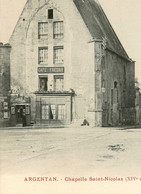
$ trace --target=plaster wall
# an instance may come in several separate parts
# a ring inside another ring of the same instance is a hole
[[[73,119],[82,119],[86,118],[92,120],[93,120],[94,100],[94,44],[90,42],[91,36],[80,15],[78,11],[73,2],[74,1],[69,0],[65,4],[63,0],[57,1],[58,0],[50,1],[33,1],[28,1],[21,15],[13,33],[11,37],[10,42],[12,46],[11,59],[11,78],[12,88],[16,91],[22,91],[23,93],[27,93],[32,96],[32,102],[32,107],[33,113],[35,108],[35,98],[33,93],[38,90],[39,79],[39,75],[43,75],[42,74],[38,74],[37,69],[39,67],[38,60],[38,48],[48,46],[48,62],[47,66],[51,67],[55,66],[53,62],[53,46],[64,46],[64,63],[63,65],[65,69],[64,76],[64,90],[69,91],[71,87],[75,92],[75,97],[73,97],[73,105],[72,109],[73,113]],[[53,28],[52,21],[47,19],[47,8],[54,8],[54,20],[64,21],[64,38],[60,40],[53,40]],[[48,40],[43,41],[38,39],[38,22],[44,22],[48,20],[49,27]],[[43,74],[44,75],[48,75],[48,83],[50,91],[54,90],[53,85],[53,74]]]

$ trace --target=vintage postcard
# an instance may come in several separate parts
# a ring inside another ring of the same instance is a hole
[[[23,0],[0,0],[0,194],[117,194],[141,194],[141,157],[140,153],[141,145],[141,65],[141,2],[136,0]]]

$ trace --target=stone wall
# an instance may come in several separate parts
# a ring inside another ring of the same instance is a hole
[[[26,4],[13,33],[10,40],[10,44],[12,45],[11,58],[11,87],[12,89],[21,93],[26,93],[32,98],[31,105],[32,118],[34,121],[35,115],[35,93],[39,88],[39,75],[48,75],[48,82],[49,92],[54,90],[53,78],[54,74],[40,73],[37,70],[40,65],[38,63],[38,47],[48,47],[48,64],[43,66],[55,67],[53,59],[53,52],[54,46],[64,46],[64,64],[62,65],[64,68],[64,91],[69,91],[71,88],[75,93],[72,100],[72,120],[78,120],[82,123],[85,118],[92,125],[98,126],[115,125],[126,123],[131,123],[134,121],[135,113],[134,109],[135,105],[134,74],[134,63],[131,61],[122,57],[110,50],[102,47],[102,40],[95,41],[92,37],[78,10],[72,0],[67,0],[66,4],[63,0],[55,0],[51,1],[41,0],[29,0]],[[54,20],[64,21],[64,38],[59,40],[53,40],[53,22]],[[44,22],[47,21],[49,26],[48,36],[48,40],[38,40],[38,22]],[[47,10],[51,8],[54,10],[54,16],[53,20],[48,20],[47,15]]]
[[[107,123],[111,125],[128,124],[134,124],[135,122],[135,84],[134,79],[135,81],[134,72],[134,62],[126,59],[111,51],[110,52],[107,48],[105,55],[105,68],[103,75],[103,79],[105,83],[105,88],[106,90],[104,95],[103,93],[103,102],[106,106],[108,116],[107,119]]]

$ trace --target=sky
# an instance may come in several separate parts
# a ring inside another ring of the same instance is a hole
[[[135,75],[139,80],[140,84],[141,82],[141,0],[99,0],[99,1],[116,33],[118,37],[130,58],[132,58],[132,60],[136,61],[135,70]],[[7,43],[19,17],[26,2],[26,0],[0,0],[0,42]]]

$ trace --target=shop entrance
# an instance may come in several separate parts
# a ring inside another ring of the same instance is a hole
[[[17,124],[22,124],[23,122],[23,118],[25,114],[25,105],[16,105],[15,109],[16,107],[16,114]]]

